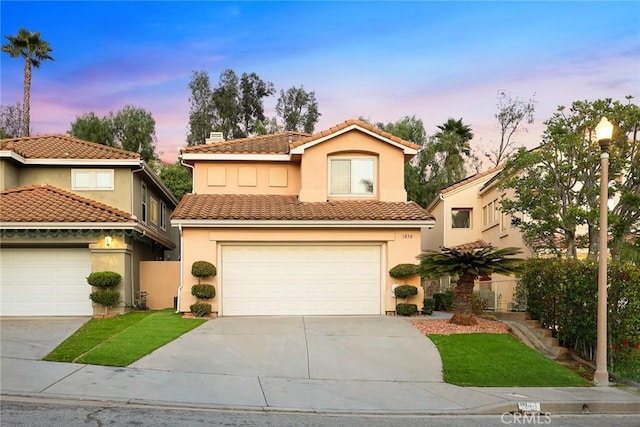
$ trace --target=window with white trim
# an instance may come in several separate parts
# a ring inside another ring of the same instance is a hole
[[[141,218],[142,222],[146,223],[147,221],[147,201],[148,195],[147,188],[146,184],[142,183],[141,186]]]
[[[496,224],[500,218],[500,206],[497,198],[483,207],[483,226],[487,226]]]
[[[162,229],[166,229],[166,206],[164,202],[161,202],[160,205],[160,226]]]
[[[452,228],[464,228],[469,229],[472,225],[471,221],[472,213],[472,209],[468,208],[459,208],[451,210],[451,220]]]
[[[109,191],[114,190],[114,169],[72,169],[71,173],[72,175],[72,190],[77,191]]]
[[[375,192],[375,159],[370,157],[359,157],[353,158],[339,157],[329,159],[329,181],[330,194],[340,196],[348,195],[357,196],[372,196]]]

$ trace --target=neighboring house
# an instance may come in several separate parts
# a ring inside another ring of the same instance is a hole
[[[184,195],[170,221],[181,230],[181,285],[178,293],[179,311],[187,312],[196,300],[191,294],[191,288],[198,280],[190,274],[194,261],[207,260],[217,266],[218,275],[206,282],[216,284],[217,295],[212,301],[213,311],[220,315],[374,315],[394,312],[396,302],[390,291],[395,281],[387,272],[399,263],[416,263],[420,250],[420,229],[434,226],[433,217],[416,203],[407,201],[404,185],[404,165],[416,154],[419,147],[358,120],[350,120],[315,135],[291,132],[227,141],[214,132],[206,144],[184,148],[180,156],[182,161],[193,168],[193,194]],[[422,308],[421,294],[411,300]],[[419,286],[419,278],[415,276],[410,282]]]
[[[61,135],[44,135],[0,140],[0,316],[90,315],[104,312],[102,307],[93,307],[89,297],[91,289],[85,278],[92,272],[109,270],[120,273],[123,278],[119,286],[122,302],[113,312],[124,312],[133,305],[139,291],[139,262],[145,260],[161,260],[173,250],[177,259],[177,231],[170,227],[169,220],[177,201],[139,154]]]
[[[500,200],[511,196],[511,190],[500,190],[497,178],[505,165],[500,165],[487,171],[470,176],[442,190],[438,196],[427,206],[427,210],[433,215],[436,221],[435,227],[422,230],[422,250],[438,250],[443,247],[453,247],[480,240],[487,242],[498,248],[519,247],[523,252],[520,256],[526,258],[534,255],[532,249],[524,242],[522,233],[513,223],[511,217],[501,211]],[[510,277],[495,275],[491,281],[477,283],[477,289],[485,293],[489,300],[490,307],[499,310],[512,308],[516,281]],[[444,285],[448,284],[448,278],[442,280]]]

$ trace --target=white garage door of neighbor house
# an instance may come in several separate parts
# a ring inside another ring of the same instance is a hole
[[[93,313],[92,306],[89,296],[91,289],[86,280],[91,271],[90,253],[88,249],[66,248],[47,249],[35,248],[22,249],[2,248],[0,252],[0,287],[1,291],[0,316],[58,316],[89,315]]]
[[[222,247],[221,292],[222,301],[221,315],[356,315],[381,313],[381,247],[377,245],[266,245],[244,246],[226,245]]]

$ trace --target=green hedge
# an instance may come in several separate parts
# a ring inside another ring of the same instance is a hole
[[[403,278],[413,276],[419,274],[419,265],[415,264],[399,264],[389,270],[389,275],[394,278]]]
[[[118,273],[111,271],[103,271],[99,272],[93,272],[87,277],[87,281],[90,285],[101,288],[108,288],[116,286],[121,282],[122,276]]]
[[[427,315],[431,315],[433,312],[435,307],[435,303],[434,299],[430,298],[425,298],[423,302],[423,306],[422,313]]]
[[[116,306],[119,302],[120,298],[120,294],[118,291],[109,289],[101,289],[92,293],[88,296],[94,303],[102,305],[106,307],[112,307]]]
[[[451,288],[444,293],[437,293],[433,295],[435,306],[435,311],[452,311],[454,306],[455,301],[455,297],[454,292]]]
[[[211,304],[205,303],[195,303],[190,306],[190,311],[194,314],[199,317],[205,317],[209,316],[212,310],[212,308]]]
[[[207,261],[195,261],[192,265],[191,274],[194,276],[199,278],[212,277],[216,276],[217,272],[216,267],[211,263]]]
[[[418,291],[416,286],[410,285],[400,285],[395,288],[394,293],[397,298],[409,298],[409,297],[417,295]]]
[[[216,294],[215,287],[209,284],[200,284],[198,285],[193,285],[191,289],[192,295],[198,298],[205,299],[210,299],[214,298]]]
[[[418,312],[416,304],[411,304],[401,303],[396,305],[396,313],[399,315],[406,316],[410,316]]]
[[[595,262],[589,261],[550,259],[532,259],[527,261],[521,283],[522,290],[526,298],[527,309],[533,319],[540,320],[543,326],[550,328],[565,346],[574,348],[586,357],[591,357],[596,353],[597,331],[597,287],[598,266]],[[608,344],[613,349],[640,345],[640,268],[630,264],[611,263],[608,267]],[[619,353],[609,352],[614,361]]]

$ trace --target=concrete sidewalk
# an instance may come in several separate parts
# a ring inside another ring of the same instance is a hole
[[[626,387],[554,388],[487,388],[455,386],[442,382],[440,360],[435,347],[404,319],[383,317],[374,318],[274,318],[268,319],[222,318],[206,323],[126,368],[39,361],[49,350],[42,340],[51,345],[54,341],[45,330],[31,331],[30,340],[23,335],[30,331],[18,322],[13,334],[3,318],[0,390],[3,395],[9,395],[191,407],[269,411],[291,411],[333,413],[408,414],[499,414],[516,411],[518,402],[539,402],[543,413],[640,413],[640,391]],[[55,339],[63,340],[64,334],[73,332],[73,323],[61,323]]]

